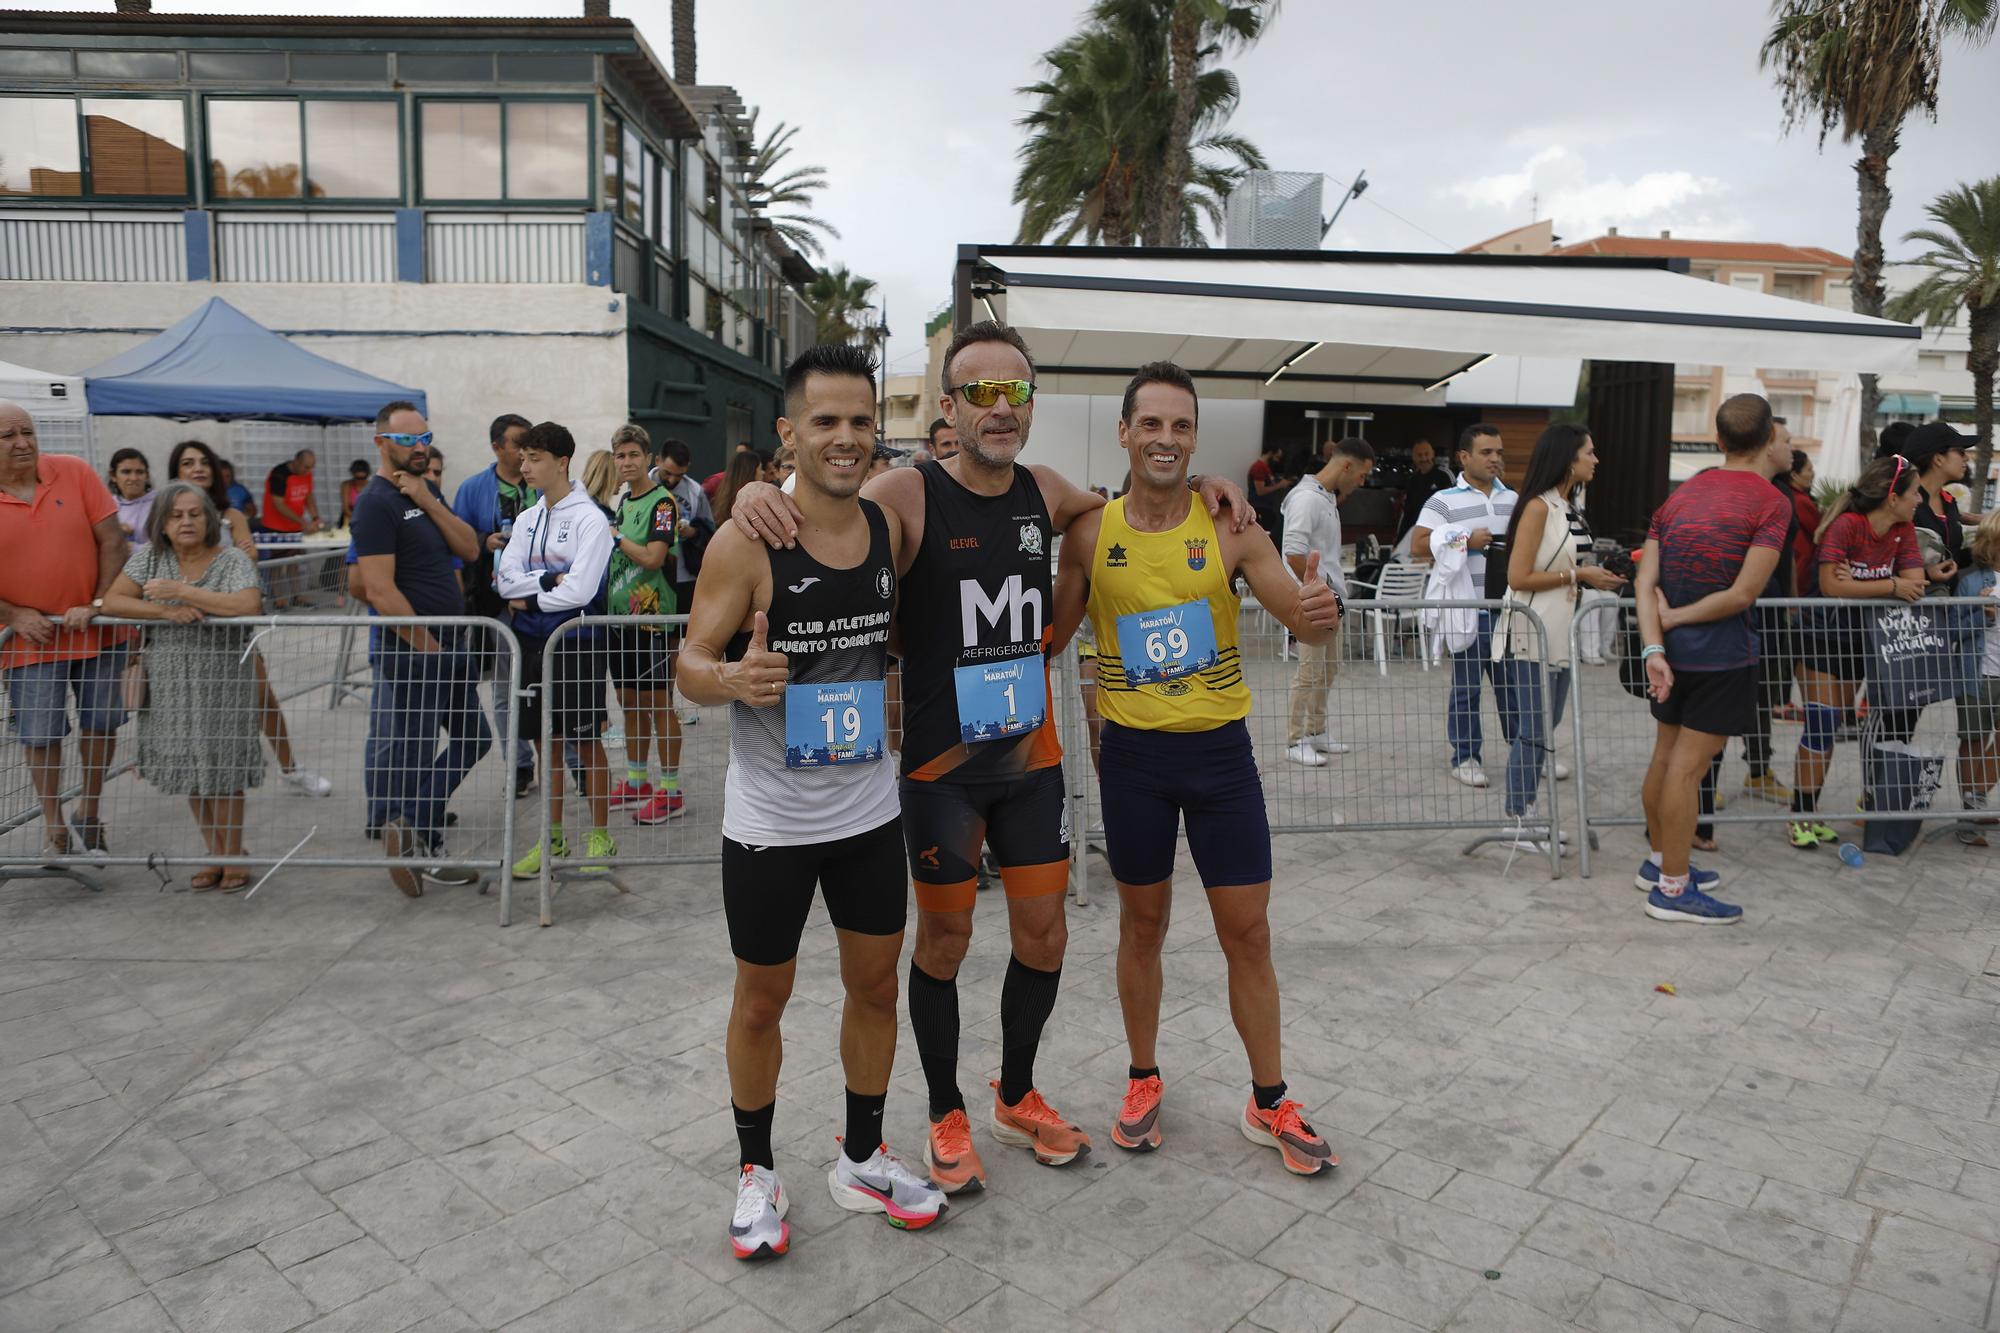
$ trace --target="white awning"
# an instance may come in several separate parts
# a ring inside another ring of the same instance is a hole
[[[1118,393],[1134,367],[1157,358],[1176,361],[1199,377],[1205,396],[1440,405],[1443,383],[1491,355],[1893,372],[1914,368],[1921,330],[1907,325],[1691,278],[1659,261],[1588,258],[1241,251],[1109,251],[1070,247],[967,246],[976,309],[1014,325],[1028,338],[1046,392]]]

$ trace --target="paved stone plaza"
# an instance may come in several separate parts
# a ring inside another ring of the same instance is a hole
[[[1610,835],[1597,878],[1549,880],[1546,867],[1400,834],[1281,838],[1275,916],[1291,1081],[1344,1161],[1331,1178],[1294,1179],[1235,1131],[1248,1073],[1224,1006],[1220,958],[1191,885],[1169,946],[1164,1151],[1131,1158],[1107,1144],[1126,1062],[1111,978],[1117,915],[1103,896],[1073,913],[1070,964],[1040,1069],[1042,1087],[1100,1138],[1096,1155],[1059,1171],[993,1145],[991,1192],[958,1201],[945,1225],[916,1235],[834,1209],[822,1185],[841,1111],[837,983],[822,913],[807,936],[777,1125],[795,1235],[789,1257],[754,1268],[731,1259],[724,1237],[736,1160],[720,1044],[732,972],[712,869],[635,872],[629,897],[599,885],[570,890],[555,928],[496,928],[493,900],[457,889],[406,902],[377,872],[284,874],[252,900],[162,893],[140,872],[112,871],[102,897],[45,881],[0,890],[0,1329],[279,1330],[998,1328],[1456,1330],[1963,1330],[2000,1328],[2000,1142],[1996,879],[1988,856],[1943,839],[1855,874],[1740,827],[1722,832],[1748,924],[1712,930],[1651,924],[1628,880],[1637,837]],[[963,980],[968,1095],[996,1070],[1001,902],[988,894]],[[892,1144],[918,1154],[923,1086],[906,1032],[887,1118]]]

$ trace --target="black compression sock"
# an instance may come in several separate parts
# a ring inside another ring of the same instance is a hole
[[[1267,1111],[1275,1109],[1283,1099],[1288,1085],[1282,1080],[1278,1083],[1270,1086],[1258,1085],[1253,1082],[1253,1098],[1258,1109]]]
[[[1793,812],[1810,814],[1816,811],[1819,793],[1811,792],[1801,789],[1795,789],[1792,805]]]
[[[1045,972],[1029,968],[1016,957],[1010,956],[1001,995],[1002,1065],[999,1094],[1002,1105],[1015,1106],[1034,1086],[1034,1063],[1046,1021],[1051,1014],[1059,990],[1060,969]]]
[[[1133,1080],[1142,1080],[1148,1078],[1156,1078],[1160,1076],[1160,1071],[1158,1066],[1143,1068],[1136,1066],[1128,1066],[1128,1077]]]
[[[771,1142],[775,1105],[774,1101],[759,1109],[747,1110],[739,1106],[732,1105],[742,1164],[775,1169]]]
[[[846,1131],[843,1141],[843,1150],[850,1161],[858,1164],[867,1161],[883,1142],[882,1131],[886,1094],[867,1095],[855,1093],[850,1087],[846,1092]]]
[[[965,1104],[957,1083],[957,1072],[960,1026],[958,999],[955,978],[939,980],[926,973],[912,960],[909,976],[909,1012],[912,1031],[927,1083],[930,1115],[934,1122],[954,1110],[963,1110]]]

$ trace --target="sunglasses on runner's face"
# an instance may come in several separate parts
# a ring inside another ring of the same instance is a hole
[[[1013,379],[1009,380],[979,380],[956,386],[953,392],[962,393],[968,402],[977,407],[992,407],[1003,394],[1011,406],[1025,405],[1034,396],[1036,385],[1029,380]]]
[[[380,433],[376,438],[387,441],[394,445],[405,448],[428,447],[434,439],[434,432],[426,432],[419,434],[397,433]]]

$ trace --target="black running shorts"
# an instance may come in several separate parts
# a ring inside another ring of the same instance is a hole
[[[838,929],[874,936],[895,935],[906,927],[908,897],[903,860],[902,820],[897,818],[867,832],[827,842],[781,846],[749,846],[724,837],[722,873],[723,895],[732,952],[741,961],[760,966],[778,966],[796,957],[816,886],[822,891],[831,923]]]
[[[1012,778],[982,782],[918,781],[903,777],[899,787],[910,870],[920,908],[941,912],[969,910],[973,906],[982,844],[991,844],[1008,898],[1037,897],[1065,891],[1069,876],[1070,843],[1065,786],[1060,765],[1051,765]]]
[[[1107,720],[1103,733],[1100,782],[1107,859],[1116,882],[1143,887],[1171,879],[1180,827],[1184,821],[1191,853],[1205,888],[1266,884],[1272,879],[1272,854],[1265,800],[1248,727],[1240,720],[1203,732],[1162,732],[1125,727]]]

